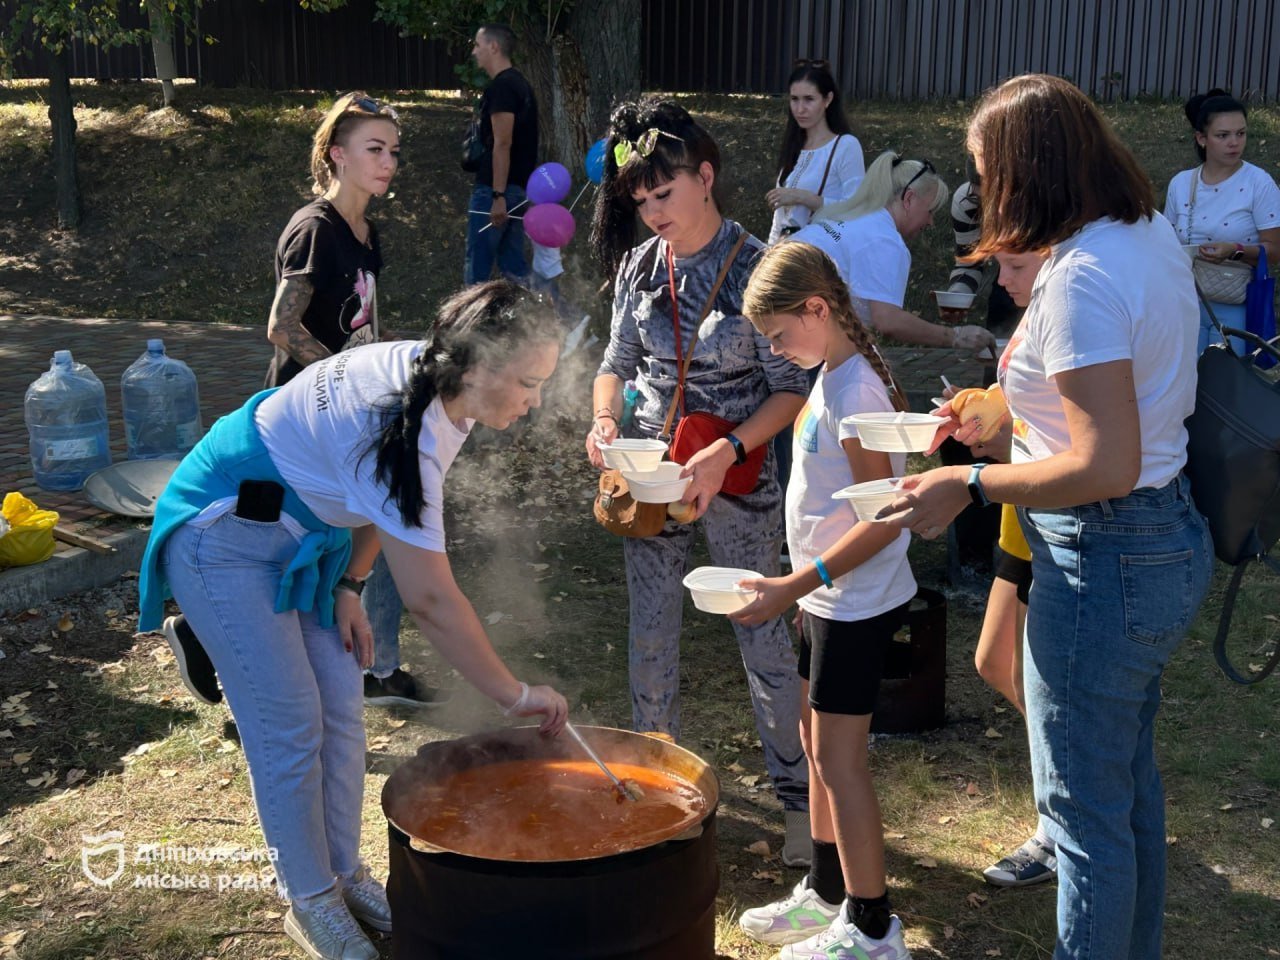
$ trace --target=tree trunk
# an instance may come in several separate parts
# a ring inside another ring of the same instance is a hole
[[[50,102],[48,111],[52,128],[53,170],[56,184],[58,223],[60,227],[74,230],[80,225],[82,208],[76,165],[75,122],[67,61],[68,54],[65,50],[59,54],[49,53]]]
[[[173,47],[172,22],[165,17],[164,0],[147,0],[147,6],[152,47],[157,79],[161,81],[165,107],[172,106],[176,95],[173,81],[177,74],[176,62]]]
[[[634,95],[639,89],[640,0],[579,0],[565,20],[557,24],[555,36],[547,37],[547,22],[530,18],[519,25],[520,45],[517,55],[538,99],[540,151],[545,158],[563,163],[575,176],[582,172],[582,164],[589,145],[604,134],[611,106],[618,100]]]

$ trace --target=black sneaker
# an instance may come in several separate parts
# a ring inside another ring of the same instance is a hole
[[[219,687],[214,666],[183,615],[166,618],[163,627],[163,632],[175,657],[182,681],[190,693],[199,700],[207,704],[214,705],[222,701],[222,693]]]
[[[378,678],[367,672],[364,676],[364,701],[369,705],[386,706],[430,707],[447,702],[451,698],[449,693],[417,682],[414,677],[397,667],[387,678]]]
[[[1032,837],[1013,853],[984,870],[984,879],[992,885],[1004,887],[1020,887],[1047,881],[1056,877],[1057,860],[1054,848],[1043,845],[1036,837]]]

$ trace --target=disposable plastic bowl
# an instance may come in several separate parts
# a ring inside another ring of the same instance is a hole
[[[707,566],[692,570],[683,580],[684,586],[690,590],[695,607],[704,612],[719,614],[733,613],[746,607],[756,596],[754,591],[741,589],[736,585],[740,580],[762,578],[760,573],[744,569]]]
[[[857,414],[843,419],[841,423],[852,423],[855,427],[862,446],[869,450],[885,452],[922,452],[930,446],[939,426],[946,423],[948,419],[928,414],[907,412]]]
[[[627,470],[639,472],[652,470],[660,463],[667,450],[667,444],[659,440],[651,439],[627,439],[619,438],[609,445],[599,447],[606,467],[610,469]]]
[[[657,464],[652,471],[633,471],[622,468],[622,475],[627,482],[632,496],[637,502],[666,504],[680,500],[693,477],[680,478],[679,474],[684,469],[683,464],[664,462]]]
[[[933,292],[939,307],[949,309],[968,309],[973,305],[976,295],[971,293],[935,290]]]
[[[1198,255],[1200,244],[1183,244],[1182,249],[1184,253],[1188,258],[1193,260]]]
[[[832,498],[848,500],[860,521],[874,521],[877,513],[897,497],[900,478],[891,478],[865,482],[846,487],[832,494]]]

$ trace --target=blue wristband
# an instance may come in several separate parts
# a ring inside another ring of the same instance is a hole
[[[834,589],[833,581],[827,569],[825,564],[820,556],[814,558],[814,565],[817,572],[825,586],[829,589]]]

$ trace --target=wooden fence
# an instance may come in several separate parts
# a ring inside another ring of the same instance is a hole
[[[780,93],[795,57],[826,57],[852,98],[968,98],[1009,76],[1028,71],[1053,72],[1071,79],[1100,100],[1140,96],[1183,97],[1218,84],[1255,99],[1280,99],[1280,3],[1275,0],[642,0],[642,79],[646,89]],[[289,88],[444,88],[457,85],[453,68],[467,52],[441,43],[403,38],[373,19],[374,0],[354,0],[335,13],[317,14],[301,9],[296,0],[207,0],[192,41],[176,45],[180,72],[209,85]],[[152,74],[151,51],[143,46],[105,51],[73,46],[73,76],[134,79]],[[138,21],[137,4],[121,3],[122,16]],[[38,64],[25,64],[23,74],[39,75]]]

